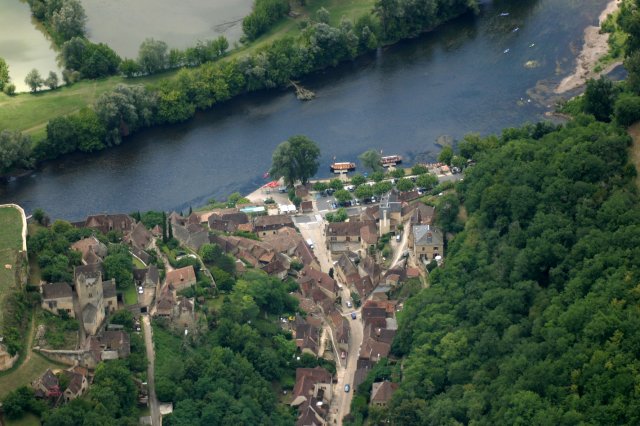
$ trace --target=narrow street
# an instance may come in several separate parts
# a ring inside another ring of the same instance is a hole
[[[336,425],[342,425],[342,419],[349,414],[351,402],[354,390],[353,383],[360,350],[363,340],[363,325],[359,309],[351,308],[346,308],[346,301],[351,299],[350,290],[342,283],[338,283],[341,287],[341,313],[349,321],[350,333],[349,345],[346,363],[337,356],[336,369],[337,382],[334,389],[334,397],[330,405],[329,424]],[[327,249],[324,232],[325,222],[322,216],[319,213],[308,215],[303,219],[298,215],[296,224],[305,240],[311,239],[314,243],[314,251],[323,272],[328,273],[333,264],[330,254]],[[358,319],[352,320],[350,314],[355,311]],[[345,392],[344,388],[347,383],[351,386],[349,392]],[[327,331],[331,330],[326,326]]]
[[[155,360],[155,353],[153,345],[152,332],[148,315],[142,315],[142,322],[144,333],[144,337],[148,361],[147,382],[151,421],[152,426],[160,426],[162,423],[162,419],[160,414],[159,405],[155,390],[155,378],[154,374]]]

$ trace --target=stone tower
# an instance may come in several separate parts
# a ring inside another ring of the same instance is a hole
[[[89,270],[89,268],[77,267],[76,274],[75,285],[79,303],[83,325],[86,333],[90,335],[94,335],[105,317],[104,298],[103,292],[102,273],[100,270]]]

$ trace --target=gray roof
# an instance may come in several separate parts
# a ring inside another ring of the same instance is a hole
[[[97,309],[94,305],[89,303],[90,304],[87,304],[83,310],[82,314],[84,323],[96,323],[97,317]]]
[[[112,279],[108,281],[103,281],[103,296],[106,300],[106,298],[116,297],[116,284],[114,279]]]
[[[443,242],[443,235],[441,231],[434,227],[430,225],[422,225],[413,227],[414,245],[437,245],[442,246]]]
[[[71,286],[67,283],[63,282],[48,284],[50,283],[42,284],[42,291],[44,300],[68,298],[72,297],[72,291]]]
[[[402,208],[402,203],[398,198],[398,194],[394,191],[390,191],[390,192],[382,196],[380,204],[380,211],[386,211],[389,213],[394,213],[401,212]]]

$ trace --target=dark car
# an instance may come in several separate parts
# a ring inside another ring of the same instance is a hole
[[[357,317],[357,316],[356,312],[352,312],[351,315],[351,317],[354,321]]]

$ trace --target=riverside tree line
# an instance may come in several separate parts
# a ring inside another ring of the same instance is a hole
[[[0,158],[4,159],[0,173],[5,173],[15,167],[25,167],[35,162],[54,158],[74,151],[93,152],[121,143],[123,138],[140,129],[160,124],[182,122],[192,117],[196,110],[204,110],[241,94],[288,85],[291,80],[356,57],[377,47],[382,43],[389,43],[433,28],[446,20],[475,7],[475,0],[420,0],[427,10],[438,11],[434,14],[419,14],[410,18],[404,11],[412,3],[407,0],[392,3],[382,0],[376,3],[373,14],[360,17],[356,22],[343,18],[337,26],[329,25],[329,12],[321,8],[312,19],[303,22],[304,27],[298,36],[279,39],[251,54],[233,60],[210,62],[225,55],[228,45],[224,38],[202,43],[186,51],[169,50],[165,43],[153,40],[144,41],[137,61],[127,60],[123,61],[106,45],[92,43],[77,32],[66,32],[62,39],[61,55],[67,67],[64,77],[67,82],[119,72],[132,76],[157,72],[173,66],[183,68],[173,77],[145,87],[140,85],[121,85],[100,97],[93,107],[68,116],[52,119],[47,125],[47,138],[27,152],[8,147]],[[5,135],[11,146],[18,146],[27,137],[13,133]],[[65,4],[76,0],[43,1],[32,0],[32,4]],[[45,13],[43,17],[45,22],[52,20],[55,12]],[[407,21],[405,30],[397,31],[403,18]]]

